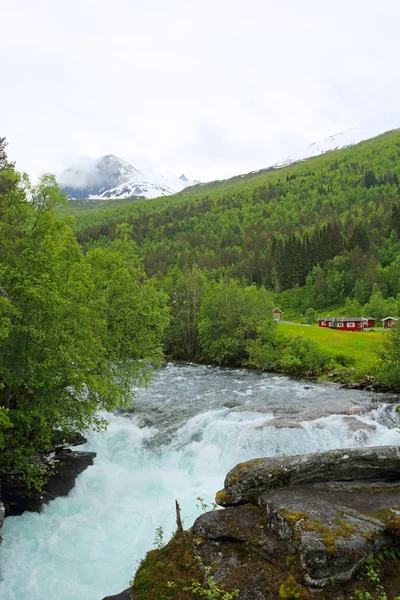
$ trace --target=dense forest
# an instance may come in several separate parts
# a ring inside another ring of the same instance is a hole
[[[49,473],[50,462],[39,458],[72,432],[106,425],[98,412],[132,403],[132,386],[147,382],[152,372],[151,364],[161,364],[163,334],[169,319],[165,296],[146,275],[127,226],[121,224],[108,248],[96,248],[84,254],[71,228],[54,208],[64,200],[53,176],[44,175],[36,186],[32,186],[27,178],[17,173],[5,153],[5,139],[0,140],[0,469],[24,474],[27,483],[40,487]]]
[[[334,306],[346,306],[346,315],[355,317],[366,304],[365,310],[378,319],[390,313],[400,314],[397,296],[400,292],[400,131],[393,131],[352,147],[328,153],[282,169],[271,169],[220,182],[196,186],[168,198],[97,210],[78,210],[71,205],[70,211],[75,213],[77,237],[84,248],[104,245],[115,236],[117,225],[123,221],[130,224],[148,275],[166,276],[173,266],[181,269],[195,266],[216,280],[227,277],[261,285],[281,295],[279,300],[283,308],[292,309],[300,313],[310,308],[321,310]]]

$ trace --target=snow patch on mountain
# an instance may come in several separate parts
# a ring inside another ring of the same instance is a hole
[[[127,198],[133,196],[147,199],[174,194],[188,187],[200,183],[196,181],[192,182],[183,175],[176,179],[168,179],[148,169],[137,169],[127,162],[113,155],[108,155],[95,159],[83,158],[63,172],[58,178],[58,182],[71,199],[108,199]]]
[[[305,159],[321,155],[327,152],[347,147],[372,138],[389,131],[400,128],[400,113],[397,112],[382,116],[364,124],[330,136],[325,139],[313,143],[291,154],[284,159],[275,163],[271,166],[275,168],[280,168]]]

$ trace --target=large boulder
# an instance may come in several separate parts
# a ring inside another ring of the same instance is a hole
[[[262,458],[240,463],[229,472],[225,479],[225,488],[216,494],[216,504],[226,507],[248,503],[257,503],[257,498],[268,490],[295,485],[311,484],[326,481],[346,481],[371,479],[394,480],[399,479],[400,467],[400,448],[396,446],[362,448],[333,450],[326,452],[276,458]]]
[[[400,483],[370,482],[333,482],[292,487],[285,490],[276,490],[263,494],[258,501],[267,529],[275,535],[284,545],[285,549],[295,553],[302,569],[304,582],[309,586],[316,588],[324,587],[331,582],[340,583],[348,581],[356,570],[368,557],[396,543],[391,534],[394,525],[400,521]],[[269,557],[273,563],[276,559],[275,549]]]
[[[224,490],[217,495],[217,502],[226,508],[205,513],[196,520],[191,531],[176,536],[162,549],[149,552],[136,575],[132,590],[132,600],[163,600],[167,597],[187,599],[192,597],[188,591],[193,580],[201,581],[207,590],[210,572],[219,590],[230,592],[238,589],[238,600],[275,600],[279,598],[309,600],[317,597],[321,600],[347,600],[365,592],[370,597],[382,597],[384,588],[388,598],[397,597],[400,586],[400,575],[393,547],[400,552],[400,449],[396,447],[357,448],[291,457],[258,459],[237,465],[226,477]],[[385,565],[375,566],[379,571],[379,581],[372,581],[362,566],[366,559],[387,549]],[[187,566],[195,561],[201,570],[194,577]],[[191,549],[175,546],[181,538],[190,540]],[[358,432],[359,424],[351,420],[347,423]],[[170,595],[170,580],[174,583],[174,596]],[[147,594],[157,586],[157,594]]]
[[[206,566],[212,567],[218,581],[241,581],[241,598],[270,598],[260,591],[265,583],[266,571],[262,569],[257,577],[255,571],[260,567],[250,568],[251,579],[240,574],[244,546],[248,557],[257,554],[257,565],[262,556],[270,570],[274,565],[281,573],[290,562],[297,581],[311,589],[321,589],[330,584],[347,583],[367,558],[389,547],[400,545],[400,447],[375,447],[338,450],[301,456],[258,459],[239,464],[227,474],[225,489],[217,494],[217,503],[229,508],[200,516],[192,527],[197,551]],[[350,421],[351,426],[359,425]],[[242,546],[242,554],[237,552]]]
[[[51,463],[52,473],[42,493],[36,491],[28,488],[19,474],[10,472],[6,470],[0,470],[0,498],[4,504],[7,516],[14,515],[20,515],[26,510],[39,512],[45,504],[59,496],[64,496],[68,494],[74,486],[76,477],[93,463],[97,453],[75,451],[65,448],[60,448],[48,459]]]

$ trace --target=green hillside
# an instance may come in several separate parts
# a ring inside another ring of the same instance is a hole
[[[267,170],[187,189],[175,196],[105,208],[75,211],[78,239],[84,245],[102,243],[115,235],[116,224],[125,221],[131,224],[148,274],[166,274],[170,267],[177,265],[181,268],[194,265],[220,275],[246,279],[250,283],[262,284],[278,292],[306,284],[315,288],[307,302],[315,308],[344,303],[346,297],[354,297],[363,305],[369,300],[375,282],[385,297],[396,296],[399,291],[400,264],[397,260],[400,229],[400,131],[394,131],[349,148],[337,151],[277,170]]]

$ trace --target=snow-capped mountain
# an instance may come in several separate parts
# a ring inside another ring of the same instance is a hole
[[[178,179],[168,179],[150,170],[141,170],[137,169],[127,162],[113,155],[107,155],[97,159],[82,159],[77,163],[64,171],[58,178],[58,182],[71,199],[107,199],[126,198],[132,196],[149,199],[161,196],[171,195],[199,182],[191,182],[183,174]]]
[[[331,136],[325,139],[315,142],[300,150],[291,154],[284,159],[273,164],[272,167],[277,168],[286,166],[298,161],[317,156],[336,149],[347,147],[372,138],[391,130],[400,129],[400,113],[393,113],[378,117],[373,121],[344,131]]]

